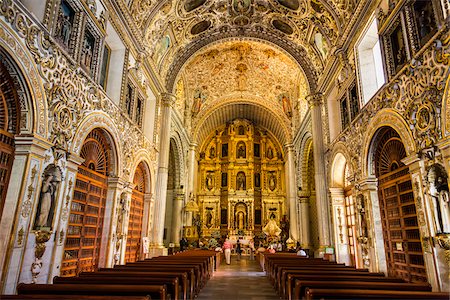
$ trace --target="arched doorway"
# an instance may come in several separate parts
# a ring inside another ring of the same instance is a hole
[[[330,189],[334,214],[334,218],[335,238],[337,246],[336,253],[338,262],[343,262],[352,266],[358,266],[357,252],[356,249],[356,227],[355,202],[353,192],[353,184],[350,180],[351,176],[350,167],[345,156],[341,153],[337,153],[334,158],[331,173],[331,185]]]
[[[405,148],[399,135],[396,131],[389,127],[385,127],[379,130],[375,146],[374,160],[375,174],[378,179],[378,194],[379,198],[386,256],[389,275],[402,278],[409,282],[427,282],[426,270],[424,264],[423,254],[414,198],[411,179],[408,166],[404,165],[401,160],[406,157],[406,153]]]
[[[107,191],[107,176],[109,172],[110,164],[110,144],[107,139],[103,130],[99,129],[95,129],[88,134],[82,147],[80,155],[84,160],[83,164],[79,168],[77,175],[76,180],[69,218],[67,234],[61,271],[61,276],[74,276],[83,271],[93,271],[97,269],[101,244],[104,214]]]
[[[145,171],[142,161],[136,169],[133,181],[134,185],[131,201],[130,212],[128,227],[127,241],[125,257],[125,262],[134,262],[138,260],[140,255],[140,251],[142,231],[142,223],[144,211],[144,199],[146,184],[146,180]]]
[[[0,217],[2,214],[10,177],[14,156],[14,135],[19,132],[20,116],[20,110],[18,96],[13,78],[5,64],[6,60],[3,59],[3,55],[0,51],[0,123]]]

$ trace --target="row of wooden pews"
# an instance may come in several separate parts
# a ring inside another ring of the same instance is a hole
[[[409,283],[399,278],[387,277],[382,273],[370,272],[366,269],[358,269],[318,258],[307,258],[288,253],[261,253],[260,262],[269,279],[281,297],[288,300],[297,299],[361,299],[365,298],[380,299],[449,299],[449,293],[441,293],[431,292],[431,286],[426,283]]]
[[[191,300],[195,298],[215,271],[217,256],[217,252],[206,250],[192,250],[182,252],[169,256],[161,256],[116,266],[112,268],[101,268],[95,272],[82,272],[76,277],[54,277],[53,284],[19,284],[17,288],[18,295],[0,296],[0,299],[72,299],[91,300],[114,299],[114,298],[127,300],[160,299]]]

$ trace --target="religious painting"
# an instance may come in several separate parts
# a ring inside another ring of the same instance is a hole
[[[242,172],[238,172],[236,178],[236,190],[246,190],[246,177],[245,173],[241,171]]]
[[[69,4],[64,0],[62,0],[60,6],[58,13],[58,19],[56,23],[55,33],[55,37],[64,47],[68,49],[70,45],[71,35],[72,37],[75,16],[75,12]]]
[[[58,167],[53,164],[51,164],[44,170],[43,177],[39,198],[33,229],[36,230],[45,230],[50,231],[52,227],[52,223],[54,215],[56,202],[56,193],[59,186],[62,180],[62,175],[61,171]]]
[[[236,13],[240,14],[244,14],[248,12],[250,10],[251,6],[251,0],[233,0],[233,9]]]
[[[245,135],[245,129],[243,125],[240,125],[238,128],[238,134],[241,135]]]
[[[194,117],[200,112],[201,108],[201,107],[206,100],[206,94],[200,89],[196,89],[194,92],[191,110],[192,117]]]
[[[328,44],[322,33],[318,32],[317,31],[314,35],[314,43],[316,47],[319,51],[322,57],[322,58],[326,58],[328,54]]]
[[[93,67],[94,60],[95,46],[95,39],[93,35],[88,31],[90,30],[86,30],[83,43],[82,46],[80,60],[82,66],[84,66],[87,71],[91,72],[91,71]]]
[[[226,143],[224,144],[222,144],[222,157],[227,157],[228,155],[228,144]]]
[[[254,143],[254,157],[260,157],[260,144]]]
[[[355,83],[353,86],[350,90],[349,92],[350,108],[350,112],[351,120],[355,120],[354,119],[359,112],[360,108],[358,94],[357,88]]]
[[[276,176],[276,172],[274,171],[269,171],[268,174],[268,186],[270,191],[274,191],[276,187],[277,183]]]
[[[106,85],[108,76],[109,68],[109,63],[111,55],[111,51],[109,47],[105,44],[102,59],[102,64],[100,69],[100,73],[99,82],[103,89],[106,89]]]
[[[421,47],[425,44],[437,30],[436,21],[433,10],[433,1],[416,1],[413,6],[419,40]]]
[[[397,25],[391,34],[390,37],[394,66],[395,71],[397,71],[406,63],[407,59],[406,45],[401,24],[399,21]]]
[[[206,187],[208,190],[212,190],[214,186],[214,172],[210,171],[208,171],[206,175]]]
[[[209,158],[214,159],[216,156],[216,150],[214,146],[211,146],[209,153]]]
[[[236,156],[238,159],[241,158],[246,158],[246,146],[244,142],[239,142],[236,147]]]
[[[267,150],[266,157],[269,159],[273,159],[274,157],[274,153],[273,148],[269,146]]]
[[[157,66],[158,65],[159,65],[162,59],[166,54],[171,46],[171,39],[169,35],[167,34],[166,34],[159,40],[156,46],[155,51],[153,55],[153,58]]]
[[[282,107],[284,112],[289,118],[292,117],[292,111],[291,102],[289,97],[290,96],[285,93],[284,93],[279,96],[279,103],[280,103]]]

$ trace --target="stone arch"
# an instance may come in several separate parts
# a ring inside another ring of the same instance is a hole
[[[347,164],[352,171],[353,167],[351,164],[351,156],[350,156],[347,148],[344,144],[339,142],[333,147],[333,151],[331,156],[331,161],[329,175],[329,179],[330,187],[344,187],[345,177],[341,180],[336,177],[340,174],[344,174],[346,166]]]
[[[185,153],[182,141],[180,136],[178,132],[177,132],[171,136],[170,143],[175,148],[173,148],[176,154],[175,157],[175,161],[177,173],[177,180],[179,188],[181,186],[185,187],[186,183],[184,173],[185,175],[185,166],[186,166],[184,153]]]
[[[299,143],[299,150],[297,158],[297,181],[299,186],[303,188],[307,187],[307,170],[308,166],[307,163],[308,157],[308,153],[312,144],[312,135],[310,132],[306,132],[301,138],[301,139]]]
[[[153,177],[152,171],[150,167],[152,164],[148,154],[146,150],[142,149],[141,149],[136,153],[134,162],[131,169],[134,172],[130,172],[129,182],[133,182],[134,175],[138,167],[142,162],[142,166],[145,172],[145,194],[150,193],[154,190],[153,187],[154,183],[152,179]]]
[[[89,133],[96,128],[102,129],[111,146],[111,167],[109,176],[114,176],[121,177],[123,170],[122,166],[123,162],[122,152],[123,154],[122,144],[117,141],[121,141],[120,135],[112,119],[105,113],[96,111],[91,113],[84,118],[80,123],[77,130],[74,135],[73,142],[69,147],[69,152],[79,155],[84,141]]]
[[[375,176],[374,163],[374,158],[373,156],[376,149],[376,138],[381,129],[385,127],[390,127],[398,133],[402,141],[406,151],[406,155],[409,156],[417,152],[413,136],[406,122],[398,112],[392,109],[383,109],[376,114],[371,120],[363,140],[363,153],[361,166],[364,177],[371,177]]]
[[[48,130],[47,123],[47,107],[46,94],[36,66],[28,51],[16,37],[13,33],[9,32],[7,28],[0,27],[0,59],[12,76],[15,88],[18,92],[20,108],[20,120],[19,129],[21,134],[27,134],[36,133],[43,137],[47,137]]]
[[[269,44],[284,52],[294,59],[305,74],[308,83],[311,90],[315,90],[317,85],[317,77],[318,71],[312,63],[312,59],[308,59],[309,55],[304,47],[286,39],[282,36],[268,30],[262,27],[256,29],[248,28],[231,29],[229,28],[222,28],[211,33],[204,37],[196,39],[182,49],[178,55],[176,55],[174,60],[168,71],[165,81],[166,90],[170,92],[174,90],[177,77],[183,67],[196,52],[214,43],[232,40],[254,40],[260,42]]]

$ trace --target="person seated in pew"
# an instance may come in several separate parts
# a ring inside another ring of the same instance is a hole
[[[308,256],[305,250],[304,250],[301,246],[297,252],[297,255],[303,257],[308,257]]]

